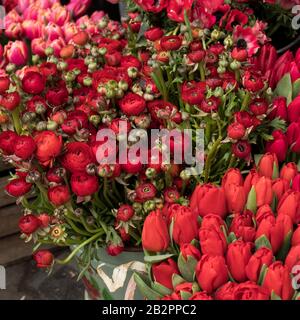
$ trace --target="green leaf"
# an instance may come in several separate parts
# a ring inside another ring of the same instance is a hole
[[[174,222],[174,218],[172,218],[171,221],[169,228],[169,233],[171,241],[171,244],[173,248],[173,242],[174,244],[173,239],[173,234]]]
[[[300,79],[297,79],[293,84],[293,99],[295,99],[300,93]]]
[[[278,96],[282,96],[286,97],[287,101],[287,105],[288,103],[289,105],[292,100],[293,89],[291,77],[289,72],[283,76],[283,77],[279,82],[274,92]]]
[[[193,294],[200,291],[200,287],[198,283],[197,282],[193,282],[192,289]]]
[[[163,296],[168,295],[169,295],[173,292],[168,288],[166,287],[157,282],[152,282],[151,285],[151,287],[154,291],[159,293],[163,295]]]
[[[237,240],[236,236],[234,232],[230,232],[230,233],[227,238],[227,243],[229,244]]]
[[[257,239],[256,238],[255,244],[256,250],[257,250],[262,247],[264,247],[268,248],[272,250],[272,247],[269,240],[268,239],[265,235],[262,235],[262,236]]]
[[[272,290],[271,296],[271,300],[282,300],[281,297],[280,297]]]
[[[277,260],[279,260],[284,261],[289,251],[291,244],[291,240],[293,232],[290,230],[286,236],[284,240],[283,244],[280,249],[277,255]]]
[[[192,256],[188,256],[186,261],[182,254],[180,254],[178,260],[178,267],[180,272],[182,276],[186,281],[191,282],[194,280],[195,269],[197,264],[197,260],[193,257]]]
[[[173,254],[166,254],[162,255],[149,255],[144,257],[144,261],[147,263],[151,263],[151,264],[160,262],[169,258],[175,255]]]
[[[155,291],[149,287],[137,273],[134,273],[134,279],[136,284],[140,291],[147,299],[152,300],[157,300],[163,297],[161,294]]]
[[[256,213],[257,208],[256,199],[256,193],[255,188],[253,185],[248,195],[247,203],[246,205],[246,209],[247,209],[253,212],[254,213]]]
[[[262,286],[264,281],[265,276],[268,269],[267,265],[263,264],[261,268],[258,280],[258,285]]]
[[[189,300],[189,298],[193,295],[191,293],[184,291],[180,291],[180,295],[183,301],[184,300]]]
[[[278,178],[279,178],[279,170],[278,166],[274,161],[273,168],[272,180],[274,180]]]
[[[184,278],[183,278],[179,275],[174,273],[172,277],[172,280],[173,288],[176,288],[176,286],[182,283],[186,282]]]
[[[110,293],[109,292],[107,288],[104,288],[102,291],[102,295],[104,300],[114,300],[114,299]]]
[[[255,162],[256,166],[259,166],[259,163],[263,155],[264,154],[255,154],[254,157]]]

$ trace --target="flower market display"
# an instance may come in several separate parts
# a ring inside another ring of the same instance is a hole
[[[65,7],[55,0],[21,0],[4,3],[7,11],[0,49],[0,151],[2,161],[14,167],[5,190],[24,211],[19,223],[21,238],[34,244],[33,256],[38,267],[50,270],[57,264],[66,264],[75,259],[90,298],[103,299],[124,286],[128,300],[134,298],[135,286],[146,299],[237,300],[295,300],[299,298],[300,278],[300,243],[299,239],[300,207],[300,174],[298,170],[300,146],[300,51],[278,53],[272,43],[269,24],[257,17],[251,1],[163,0],[136,0],[127,2],[127,14],[121,22],[113,21],[102,11],[84,15],[91,1],[72,1]],[[110,279],[102,268],[104,264],[118,266],[133,274],[127,287],[124,274],[117,279]],[[56,259],[51,251],[43,249],[44,244],[70,248],[71,252],[64,260]],[[294,1],[280,1],[281,8],[289,14]],[[263,5],[266,11],[276,1],[264,1]],[[97,286],[97,277],[103,280]]]

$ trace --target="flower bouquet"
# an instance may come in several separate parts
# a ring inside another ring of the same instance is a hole
[[[264,205],[270,205],[270,225],[291,219],[290,226],[284,237],[293,232],[298,221],[298,214],[280,214],[276,203],[291,186],[285,180],[291,181],[298,172],[294,164],[285,165],[280,173],[293,171],[294,177],[278,179],[278,162],[298,161],[297,150],[299,75],[297,57],[287,52],[286,59],[278,56],[265,33],[266,25],[255,17],[251,8],[238,9],[235,4],[226,4],[222,1],[157,1],[138,1],[128,3],[128,15],[121,23],[112,21],[101,11],[74,20],[70,7],[63,7],[56,1],[31,1],[26,9],[20,10],[22,2],[8,14],[0,73],[0,147],[2,159],[15,168],[5,189],[24,210],[19,225],[24,241],[34,241],[34,257],[39,267],[51,269],[55,263],[65,264],[76,258],[80,267],[80,274],[92,295],[96,297],[90,275],[99,273],[106,285],[111,282],[98,263],[104,254],[121,257],[127,250],[138,251],[142,257],[142,244],[146,252],[146,262],[164,260],[160,253],[167,253],[168,262],[175,268],[179,247],[198,239],[201,217],[209,213],[221,216],[217,237],[222,238],[223,251],[214,252],[218,260],[224,259],[229,243],[247,247],[248,255],[255,254],[253,244],[270,249],[273,243],[262,230],[258,235],[257,211]],[[55,259],[52,253],[39,248],[45,244],[71,248],[71,253],[63,260]],[[243,238],[243,229],[232,229],[231,216],[222,222],[228,215],[246,216],[249,238]],[[126,272],[131,268],[141,272],[144,268],[130,259],[124,261]],[[198,253],[203,257],[215,248],[215,242],[210,241]],[[136,275],[136,283],[153,294],[157,291]],[[173,215],[188,222],[188,232],[177,227]],[[155,282],[159,294],[154,296],[170,295],[174,287],[161,287]],[[280,240],[272,256],[280,253],[282,262],[287,253]],[[257,175],[252,169],[253,165],[267,151],[271,153],[262,157]],[[261,163],[272,161],[272,167],[266,174]],[[228,280],[224,281],[206,292],[210,295]],[[250,172],[244,184],[241,174]],[[153,232],[159,224],[158,241]],[[168,226],[174,239],[170,246]],[[232,273],[231,278],[243,283],[249,278],[235,279]],[[123,286],[126,276],[122,276],[118,287]],[[193,267],[189,266],[186,272],[193,275]],[[299,197],[295,196],[295,208]],[[279,218],[272,213],[277,210]]]

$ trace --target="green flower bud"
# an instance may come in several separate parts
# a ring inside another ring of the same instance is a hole
[[[132,78],[136,78],[138,74],[138,69],[134,67],[129,67],[127,71],[129,77]]]
[[[215,31],[214,29],[211,33],[211,36],[212,40],[216,41],[220,39],[221,33],[220,35],[220,31],[219,31],[215,29]]]
[[[90,116],[89,120],[94,126],[98,126],[101,121],[101,117],[98,115],[94,115]]]
[[[83,80],[83,84],[86,86],[91,86],[92,84],[92,78],[88,77],[85,77]]]
[[[11,73],[15,71],[16,69],[16,65],[11,63],[9,63],[6,67],[6,71],[9,73]]]
[[[107,48],[103,47],[102,47],[98,49],[99,54],[101,55],[105,55],[107,52]]]
[[[124,90],[122,91],[127,91],[128,89],[128,83],[124,80],[120,80],[122,81],[119,81],[118,85],[119,89]]]
[[[230,63],[230,67],[232,70],[236,70],[240,69],[241,65],[241,63],[239,61],[235,60],[234,60]]]
[[[95,62],[91,62],[88,66],[89,71],[93,72],[94,71],[97,69],[97,63]]]
[[[47,47],[45,50],[45,52],[46,56],[50,56],[54,53],[54,49],[51,47]]]
[[[47,124],[47,130],[53,131],[57,129],[58,126],[56,122],[49,120]]]
[[[145,172],[146,177],[149,179],[153,179],[157,174],[155,169],[153,168],[147,168]]]
[[[226,68],[218,66],[220,67],[217,68],[217,72],[220,74],[224,74],[226,72]]]
[[[156,206],[155,201],[151,200],[146,201],[143,205],[143,209],[147,212],[148,212],[152,211],[156,209]]]
[[[47,128],[47,122],[45,121],[40,121],[42,122],[38,122],[36,126],[36,130],[39,131],[45,131]]]

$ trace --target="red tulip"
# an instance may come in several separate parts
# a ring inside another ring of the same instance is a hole
[[[167,260],[157,264],[153,264],[152,267],[152,272],[154,280],[155,281],[168,288],[172,290],[173,289],[172,278],[174,274],[179,274],[179,271],[177,265],[173,260],[169,258]]]
[[[293,246],[295,246],[300,245],[300,225],[298,225],[298,226],[294,232],[292,237],[291,244]]]
[[[234,291],[234,299],[232,300],[269,300],[269,295],[270,297],[268,290],[250,281],[246,281],[248,282],[241,283],[237,285]]]
[[[256,283],[258,280],[260,275],[261,269],[263,265],[268,266],[272,264],[273,260],[273,251],[265,247],[261,247],[251,256],[245,269],[246,274],[249,280],[250,280]]]
[[[300,270],[300,245],[296,245],[291,248],[285,260],[285,265],[288,269],[291,273],[293,268],[293,267],[297,265],[299,268]]]
[[[233,232],[237,238],[241,238],[242,239],[246,242],[253,242],[255,238],[256,231],[254,227],[253,220],[253,215],[251,211],[247,210],[241,213],[234,214],[233,219],[230,226],[229,233]]]
[[[161,252],[165,251],[169,247],[170,239],[167,224],[160,210],[155,210],[157,211],[153,211],[146,217],[142,233],[142,242],[143,248],[149,251],[154,252]],[[155,237],[152,235],[155,234]]]
[[[248,242],[246,243],[240,240],[237,240],[230,244],[229,244],[227,253],[226,258],[227,265],[230,273],[235,280],[239,282],[242,282],[247,280],[247,278],[245,268],[247,265],[251,256],[252,243]]]
[[[198,185],[192,195],[190,203],[190,207],[195,214],[203,217],[209,214],[216,214],[224,218],[227,212],[226,203],[225,193],[223,189],[209,184],[203,185]]]
[[[273,199],[272,182],[272,180],[263,176],[264,177],[259,178],[259,180],[255,183],[254,187],[256,192],[256,202],[258,207],[259,207],[266,204],[271,204]]]
[[[221,256],[215,256],[203,255],[201,259],[198,263],[196,269],[196,276],[199,284],[202,290],[207,291],[209,294],[224,284],[228,281],[228,271],[225,263],[225,259]]]
[[[198,225],[197,216],[192,212],[190,208],[176,204],[171,205],[171,214],[170,218],[174,220],[172,236],[176,244],[182,245],[186,243],[190,243],[193,239],[197,239],[198,235]]]
[[[235,290],[238,285],[236,282],[232,282],[230,281],[218,288],[216,292],[215,293],[215,299],[218,300],[234,300],[234,294]]]
[[[300,192],[289,190],[282,196],[282,197],[279,202],[277,208],[278,215],[282,215],[284,214],[290,216],[294,224],[295,223],[299,223],[300,221]]]
[[[280,178],[287,180],[290,183],[294,178],[298,172],[298,169],[296,164],[291,162],[292,163],[288,163],[283,166],[280,172]]]
[[[245,191],[243,186],[239,186],[232,184],[226,188],[225,193],[226,195],[227,205],[229,212],[239,212],[243,211],[244,208],[246,203],[246,196]]]
[[[283,266],[282,262],[278,261],[277,261],[268,267],[264,280],[264,281],[262,286],[268,290],[270,294],[273,292],[283,300],[289,300],[293,297],[293,292],[292,283],[289,271],[287,267]]]
[[[258,173],[262,176],[264,176],[271,179],[274,178],[273,176],[276,171],[278,172],[278,162],[276,154],[266,153],[261,158],[258,165]]]
[[[216,227],[206,228],[201,227],[199,231],[199,238],[200,242],[201,250],[203,254],[214,255],[218,255],[222,256],[225,254],[227,247],[227,243],[226,238],[222,230],[221,229]]]

